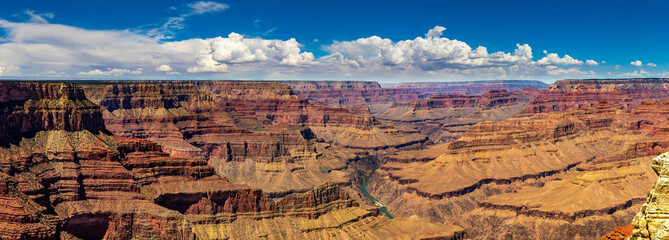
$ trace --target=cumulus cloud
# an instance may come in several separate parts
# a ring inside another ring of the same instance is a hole
[[[135,70],[111,68],[108,68],[107,71],[99,70],[101,69],[96,69],[86,72],[80,72],[77,74],[82,75],[103,76],[121,76],[125,74],[142,74],[142,68],[139,68]]]
[[[430,38],[441,37],[441,36],[446,29],[445,27],[440,26],[436,26],[432,29],[430,29],[426,35],[427,38]]]
[[[165,64],[158,66],[155,70],[155,71],[162,72],[172,72],[173,70],[173,68],[171,66]]]
[[[645,65],[647,65],[647,66],[651,67],[655,67],[658,66],[654,63],[649,63]]]
[[[639,60],[635,60],[637,61],[633,61],[629,64],[632,66],[638,66],[636,67],[641,66],[643,65],[641,61]]]
[[[598,64],[599,63],[593,60],[586,60],[586,63],[585,64],[589,66],[597,66]],[[605,62],[603,61],[602,61],[603,63]]]
[[[0,67],[0,76],[4,75],[5,67],[1,66]]]
[[[538,64],[545,65],[582,65],[583,63],[582,61],[575,59],[568,55],[563,55],[565,56],[561,58],[558,54],[554,53],[550,53],[545,57],[537,61]]]
[[[337,42],[323,48],[331,54],[325,58],[345,65],[363,67],[379,65],[400,69],[415,68],[426,71],[432,71],[450,68],[459,69],[485,67],[501,67],[530,62],[532,58],[532,48],[526,44],[517,44],[513,53],[496,52],[488,53],[487,48],[481,46],[474,49],[464,42],[440,37],[445,28],[437,26],[427,32],[426,38],[419,37],[415,39],[395,42],[389,39],[376,36],[343,42]]]
[[[201,50],[197,56],[197,65],[186,70],[191,73],[206,72],[228,72],[229,65],[238,64],[262,62],[290,66],[299,66],[312,64],[314,60],[313,54],[309,52],[302,52],[300,48],[300,44],[293,38],[286,41],[278,40],[269,40],[254,38],[250,39],[236,33],[230,33],[227,38],[218,37],[210,40],[208,47]]]
[[[617,70],[621,68],[623,66],[618,65],[615,65],[614,68],[615,69]]]
[[[219,77],[223,74],[229,78],[284,79],[307,78],[313,79],[354,78],[398,78],[411,79],[422,78],[441,79],[473,77],[482,78],[539,78],[563,75],[572,77],[591,76],[592,72],[584,71],[578,68],[562,68],[558,65],[583,65],[581,61],[566,55],[549,54],[534,62],[532,48],[527,44],[517,44],[508,52],[503,51],[489,52],[485,46],[472,47],[464,42],[444,37],[445,27],[436,26],[421,37],[400,41],[374,36],[348,41],[335,42],[322,48],[328,55],[316,59],[311,52],[301,50],[303,45],[291,38],[287,40],[275,39],[249,38],[237,33],[231,33],[224,37],[187,39],[179,41],[166,40],[148,33],[128,30],[91,30],[51,23],[17,23],[0,19],[0,29],[7,31],[7,42],[0,44],[0,58],[7,63],[0,63],[6,76],[10,70],[13,76],[20,69],[23,76],[40,76],[44,69],[80,76],[125,76],[135,74],[147,74],[141,69],[149,69],[169,75],[196,74]],[[19,66],[14,69],[7,66]]]

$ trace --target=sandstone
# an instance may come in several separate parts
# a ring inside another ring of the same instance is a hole
[[[549,85],[540,81],[520,80],[492,80],[488,81],[474,81],[452,82],[437,82],[407,83],[400,83],[394,86],[394,88],[403,89],[411,89],[430,96],[435,95],[453,94],[468,95],[481,95],[491,90],[500,89],[510,91],[514,91],[529,88],[535,88],[541,90],[547,88]]]
[[[669,91],[666,87],[669,83],[669,79],[658,79],[649,78],[645,79],[608,79],[586,80],[563,80],[557,81],[547,89],[541,92],[537,98],[523,110],[522,114],[528,114],[567,111],[591,107],[603,100],[612,103],[617,103],[629,108],[635,108],[643,101],[669,98]]]
[[[659,151],[667,151],[666,127],[667,100],[640,102],[631,109],[628,105],[599,101],[587,108],[565,112],[519,115],[500,122],[481,122],[470,128],[457,140],[425,149],[400,152],[388,156],[369,184],[370,193],[386,205],[394,217],[406,217],[416,214],[431,221],[446,221],[462,226],[483,226],[479,228],[466,228],[468,236],[474,239],[515,238],[545,236],[549,239],[579,238],[598,239],[609,233],[613,228],[627,224],[646,196],[645,190],[657,179],[645,162]]]
[[[414,90],[395,88],[382,88],[380,84],[376,82],[348,81],[286,81],[281,83],[290,87],[299,97],[311,100],[329,106],[339,106],[344,107],[348,106],[361,105],[369,106],[373,113],[381,112],[390,107],[392,104],[406,102],[423,98],[425,97]]]

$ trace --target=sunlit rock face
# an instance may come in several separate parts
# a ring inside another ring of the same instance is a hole
[[[609,98],[594,89],[584,92],[582,97],[591,101],[576,108],[558,108],[554,111],[518,114],[506,120],[481,122],[464,131],[461,137],[448,143],[433,145],[424,149],[403,151],[387,156],[377,173],[370,181],[368,189],[375,198],[386,205],[393,216],[405,217],[415,214],[432,221],[443,221],[476,228],[465,228],[469,237],[476,239],[522,238],[570,239],[575,238],[598,239],[613,231],[615,227],[628,225],[647,197],[647,192],[658,178],[648,163],[659,152],[666,152],[669,146],[668,125],[669,101],[649,99],[662,98],[663,91],[661,79],[642,80],[618,80],[614,86],[625,86],[624,93],[646,93],[647,99],[633,102]],[[571,95],[571,90],[556,95],[555,104]],[[555,85],[539,93],[539,97],[555,89]],[[610,91],[602,85],[600,91]],[[592,79],[593,84],[601,81]],[[582,80],[586,86],[589,80]]]
[[[652,239],[669,239],[669,207],[667,201],[669,194],[666,187],[669,186],[669,158],[669,153],[663,153],[653,159],[651,166],[655,172],[659,177],[657,181],[651,190],[646,200],[641,209],[632,222],[634,228],[632,235],[629,239],[633,240]]]

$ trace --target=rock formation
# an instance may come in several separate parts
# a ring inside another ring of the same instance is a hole
[[[374,114],[377,118],[395,123],[413,127],[429,137],[434,143],[442,143],[449,142],[458,138],[471,126],[482,121],[499,121],[504,120],[521,111],[524,106],[538,94],[535,88],[510,92],[503,90],[493,90],[477,96],[469,96],[457,94],[439,95],[432,96],[428,99],[395,104],[383,113]]]
[[[523,110],[523,114],[546,113],[552,112],[569,111],[578,109],[587,108],[603,100],[613,103],[618,103],[629,108],[634,108],[639,105],[642,101],[655,100],[659,100],[669,98],[669,79],[659,79],[648,78],[644,79],[602,79],[580,80],[565,80],[557,81],[547,89],[543,91]]]
[[[286,81],[282,83],[290,87],[300,97],[324,104],[328,106],[339,106],[344,107],[358,105],[367,105],[370,109],[372,113],[375,113],[384,111],[395,103],[403,103],[424,98],[425,96],[420,94],[416,91],[410,89],[392,88],[382,88],[378,82],[348,81]]]
[[[632,235],[629,239],[633,240],[652,239],[669,239],[669,219],[667,216],[669,212],[666,201],[666,190],[669,165],[665,165],[669,160],[669,153],[663,153],[653,159],[651,166],[652,168],[659,177],[657,181],[650,191],[641,209],[632,222],[634,229]]]
[[[470,128],[458,139],[447,144],[435,145],[425,149],[400,152],[387,156],[386,161],[371,179],[368,189],[375,198],[386,205],[393,216],[406,217],[416,214],[430,221],[454,223],[461,226],[478,226],[466,229],[468,236],[474,239],[534,238],[540,236],[549,239],[579,238],[596,239],[608,234],[614,227],[627,225],[646,197],[646,190],[656,181],[656,176],[646,162],[653,156],[668,149],[669,143],[667,132],[669,101],[610,102],[595,95],[596,103],[580,109],[546,113],[522,114],[500,122],[481,122]],[[626,91],[640,91],[645,87],[633,84],[637,90],[631,89]]]
[[[335,182],[345,187],[352,186],[358,171],[374,163],[367,152],[418,144],[426,140],[425,136],[412,132],[406,132],[381,124],[371,115],[366,107],[347,109],[314,104],[295,95],[291,89],[277,82],[201,81],[131,81],[83,84],[86,93],[92,101],[101,105],[105,122],[111,132],[122,137],[147,139],[156,142],[173,157],[194,157],[204,159],[221,175],[236,183],[246,184],[262,189],[271,197],[283,197],[290,193],[304,192],[327,181]]]
[[[400,83],[394,86],[394,88],[403,89],[409,89],[417,91],[421,94],[424,94],[428,96],[437,95],[455,94],[466,95],[481,95],[491,90],[500,89],[510,91],[514,91],[529,88],[535,88],[541,90],[546,88],[550,85],[540,81],[520,80],[490,80],[488,81],[471,81],[449,82],[436,82],[404,83]]]
[[[215,173],[205,160],[198,158],[169,156],[159,144],[146,140],[111,135],[104,125],[100,108],[85,98],[80,87],[72,83],[1,82],[0,91],[6,93],[0,101],[0,117],[7,126],[20,126],[19,130],[4,128],[4,135],[9,141],[0,147],[0,212],[4,213],[0,220],[0,239],[210,239],[233,238],[276,238],[280,239],[338,237],[365,239],[391,238],[405,236],[463,239],[463,229],[452,225],[426,223],[418,218],[403,219],[397,221],[379,217],[377,208],[363,208],[335,183],[326,183],[305,193],[287,196],[278,202],[272,200],[260,190],[229,182]],[[172,108],[169,98],[151,96],[144,99],[110,100],[107,106],[111,111],[148,108],[151,104],[165,109]],[[131,86],[148,88],[145,92],[151,94],[153,86]],[[28,124],[34,119],[42,119],[41,124]],[[417,225],[425,225],[423,229],[412,229]]]

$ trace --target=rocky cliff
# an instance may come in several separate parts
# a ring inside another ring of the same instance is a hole
[[[669,161],[669,153],[663,153],[653,159],[651,165],[653,170],[659,177],[657,181],[650,191],[641,209],[635,217],[632,222],[634,229],[632,232],[632,236],[628,238],[632,240],[651,239],[669,239],[669,218],[667,218],[668,208],[666,204],[666,189],[668,173],[667,169],[669,166],[665,164]]]
[[[557,81],[547,89],[543,91],[523,110],[522,114],[546,113],[551,112],[569,111],[578,109],[587,108],[603,100],[613,103],[618,103],[628,108],[633,108],[639,105],[643,101],[664,99],[669,98],[669,79],[648,78],[644,79],[608,79],[574,80],[570,79]]]
[[[467,229],[468,236],[474,239],[532,238],[540,236],[550,239],[578,238],[597,239],[609,233],[614,227],[627,225],[646,196],[646,189],[655,182],[656,176],[645,162],[652,156],[669,148],[666,128],[669,106],[667,100],[639,102],[633,109],[629,105],[601,100],[589,107],[573,111],[522,115],[498,122],[481,122],[468,129],[461,138],[449,143],[410,152],[401,152],[391,155],[372,178],[368,188],[374,197],[386,205],[393,216],[405,217],[415,214],[432,221],[444,221],[464,226],[479,226]]]
[[[300,97],[324,104],[330,106],[341,106],[343,107],[363,104],[370,107],[372,113],[381,112],[388,108],[394,103],[401,103],[424,98],[425,96],[411,89],[391,88],[383,88],[376,82],[350,81],[286,81],[281,83],[290,87]]]
[[[445,143],[459,138],[466,129],[475,124],[482,121],[499,121],[504,120],[517,113],[539,93],[534,89],[526,89],[513,92],[502,90],[492,90],[481,95],[471,96],[457,94],[439,95],[432,96],[428,99],[395,104],[383,113],[374,114],[377,118],[399,124],[411,126],[419,130],[423,134],[427,135],[434,143]]]
[[[394,88],[403,89],[410,89],[429,96],[436,95],[456,94],[465,95],[481,95],[491,90],[500,89],[511,91],[515,91],[527,88],[535,88],[541,90],[546,88],[550,85],[540,81],[524,80],[491,80],[487,81],[470,81],[448,82],[432,82],[410,83],[400,83],[394,86]]]
[[[371,155],[366,150],[386,149],[418,144],[426,140],[424,136],[411,132],[407,133],[381,124],[371,115],[366,107],[347,109],[313,104],[296,96],[290,88],[277,82],[193,81],[188,82],[180,81],[115,81],[83,84],[86,94],[96,103],[100,103],[107,128],[113,133],[122,137],[147,139],[156,142],[173,157],[194,157],[206,160],[218,174],[238,183],[246,184],[262,189],[271,197],[283,197],[291,193],[304,192],[327,181],[335,182],[347,188],[352,185],[358,168],[373,164]]]
[[[51,122],[26,131],[6,131],[6,136],[14,141],[0,147],[0,162],[2,166],[0,177],[0,223],[0,239],[215,239],[228,238],[273,238],[281,239],[333,237],[373,239],[386,238],[409,233],[416,237],[439,237],[449,239],[463,239],[463,229],[452,225],[425,223],[422,219],[391,220],[377,216],[378,210],[371,208],[363,209],[334,183],[329,183],[302,194],[288,196],[276,203],[260,190],[229,182],[224,178],[216,175],[214,169],[203,159],[171,156],[163,151],[161,146],[148,140],[127,138],[110,135],[105,129],[100,108],[84,98],[80,86],[64,83],[41,83],[1,82],[0,89],[7,89],[15,97],[3,99],[1,107],[4,119],[30,119],[39,118]],[[163,108],[167,98],[157,100],[153,95],[150,100],[121,100],[118,107],[137,109],[147,102]],[[91,117],[86,121],[73,120],[80,115]],[[421,230],[411,229],[412,224],[427,226]],[[40,89],[49,94],[32,93]],[[10,117],[18,113],[26,116]]]

